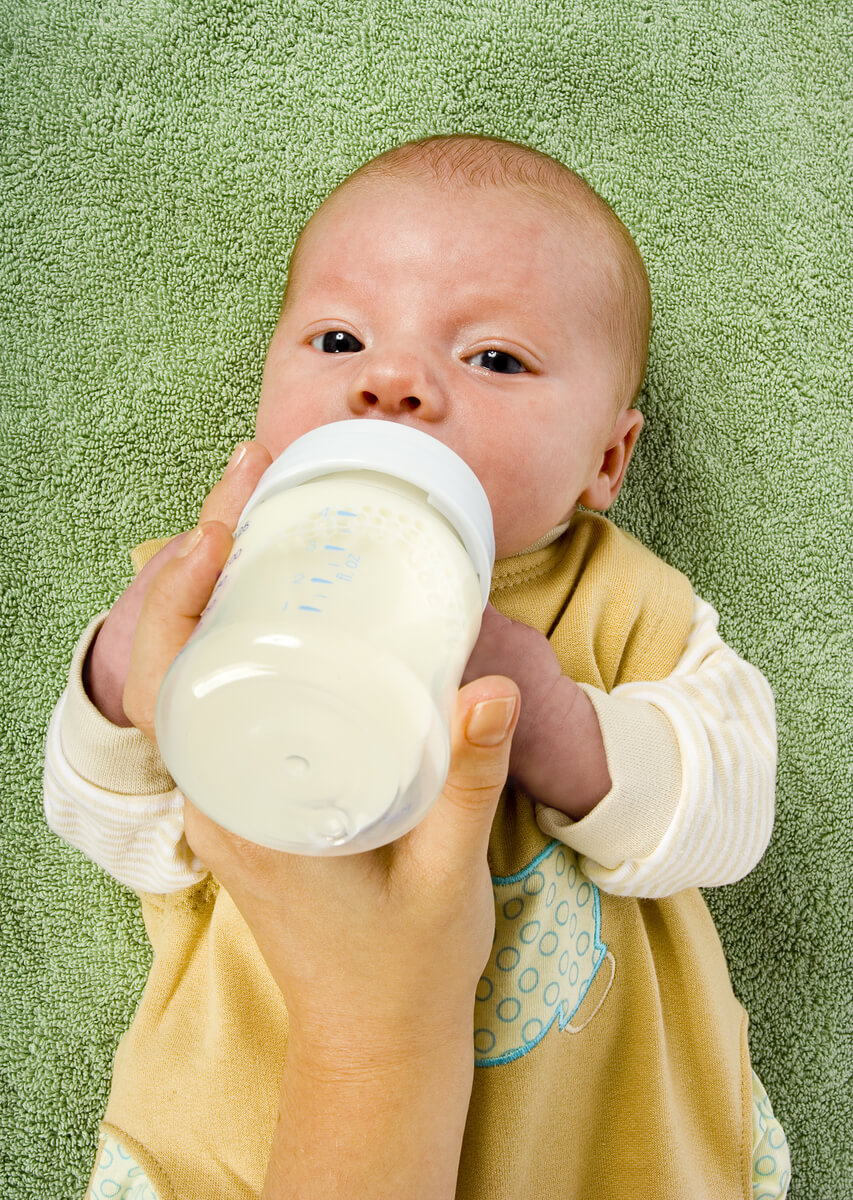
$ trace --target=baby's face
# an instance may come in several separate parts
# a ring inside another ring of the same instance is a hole
[[[571,515],[578,501],[597,506],[587,491],[597,475],[614,426],[616,369],[606,331],[596,311],[603,246],[594,234],[575,232],[564,220],[508,188],[444,188],[425,182],[382,180],[341,192],[310,227],[287,302],[271,339],[264,370],[255,435],[276,456],[301,435],[321,425],[352,418],[393,420],[425,431],[453,449],[477,474],[492,505],[498,558],[520,551]]]

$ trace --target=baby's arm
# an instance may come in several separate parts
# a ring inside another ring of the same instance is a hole
[[[537,813],[540,826],[581,853],[585,872],[607,892],[648,897],[670,895],[690,886],[712,886],[735,881],[748,873],[764,853],[773,824],[776,753],[774,701],[766,679],[720,640],[715,610],[697,597],[685,651],[672,674],[664,680],[619,685],[610,694],[567,680],[549,693],[559,701],[548,708],[549,694],[535,676],[543,671],[547,683],[559,667],[545,636],[487,609],[483,635],[475,651],[475,671],[499,670],[518,681],[524,702],[509,770],[522,788],[544,805]],[[571,697],[576,690],[584,694],[594,710],[611,786],[584,814],[575,789],[573,757],[591,753],[585,722],[575,722],[571,714],[584,711]]]
[[[44,806],[48,826],[59,836],[93,860],[114,878],[137,891],[160,894],[178,891],[199,881],[208,872],[186,844],[183,815],[184,799],[165,767],[156,745],[129,722],[122,703],[137,624],[145,597],[156,574],[186,546],[188,533],[170,540],[144,567],[108,612],[94,619],[80,637],[72,657],[68,683],[52,715],[45,743]],[[259,442],[249,443],[249,453],[226,474],[202,506],[202,518],[236,522],[246,495],[269,464],[270,455]]]
[[[162,894],[179,891],[199,881],[207,872],[187,846],[183,826],[183,798],[165,767],[156,747],[135,728],[114,724],[92,703],[83,686],[83,662],[105,618],[103,613],[84,630],[73,653],[68,682],[51,717],[46,737],[43,785],[45,819],[53,832],[90,858],[115,879],[136,891]]]

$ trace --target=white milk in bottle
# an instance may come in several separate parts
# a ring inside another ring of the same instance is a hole
[[[478,634],[495,558],[490,505],[476,476],[454,452],[424,432],[389,421],[360,418],[320,427],[294,442],[264,474],[237,524],[234,549],[195,632],[169,669],[158,697],[155,725],[163,761],[186,796],[217,823],[259,844],[302,854],[344,854],[370,849],[396,839],[420,821],[438,797],[449,766],[449,722],[461,676]]]

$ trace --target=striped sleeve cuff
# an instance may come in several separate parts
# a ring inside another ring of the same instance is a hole
[[[576,822],[565,814],[544,806],[538,806],[537,819],[543,831],[570,846],[580,854],[607,870],[614,870],[629,861],[645,859],[652,854],[663,839],[675,816],[681,792],[681,762],[677,739],[667,718],[651,705],[640,701],[618,698],[588,685],[579,685],[591,701],[599,721],[612,787],[607,794],[586,817]]]
[[[86,693],[82,679],[83,666],[89,649],[103,624],[107,614],[103,613],[90,622],[79,639],[72,658],[65,698],[60,735],[63,752],[69,765],[84,779],[97,786],[128,795],[159,794],[173,789],[175,785],[156,747],[136,727],[117,727],[97,709]]]
[[[723,642],[718,633],[718,614],[697,596],[694,605],[694,617],[683,656],[670,676],[657,681],[620,684],[610,695],[584,688],[598,715],[612,784],[611,790],[588,816],[576,823],[550,809],[538,808],[537,818],[542,829],[578,851],[588,877],[610,894],[650,897],[673,895],[686,888],[719,886],[741,880],[760,861],[771,836],[775,805],[776,735],[774,696],[765,677]]]
[[[120,882],[140,893],[163,894],[179,891],[199,882],[208,873],[187,844],[183,828],[183,798],[154,746],[136,729],[116,727],[90,701],[81,682],[86,653],[107,614],[101,614],[84,630],[74,652],[68,683],[52,715],[45,742],[44,809],[48,825],[58,836],[83,853]]]

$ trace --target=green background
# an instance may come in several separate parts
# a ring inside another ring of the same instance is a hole
[[[417,0],[413,3],[273,0],[0,0],[2,214],[0,224],[2,552],[0,559],[3,706],[2,739],[0,1054],[3,1197],[77,1197],[87,1182],[115,1044],[133,1015],[150,955],[134,897],[46,830],[41,803],[42,742],[80,630],[130,582],[130,546],[187,527],[237,441],[251,434],[265,348],[275,320],[294,234],[331,187],[365,159],[398,142],[436,132],[494,133],[542,148],[583,174],[617,209],[646,256],[656,311],[643,409],[648,423],[613,517],[680,569],[720,612],[723,637],[767,674],[777,697],[780,748],[777,827],[765,859],[745,881],[709,894],[739,997],[750,1012],[753,1060],[792,1143],[795,1200],[846,1200],[853,1196],[850,679],[851,563],[851,14],[846,3],[731,0]]]

